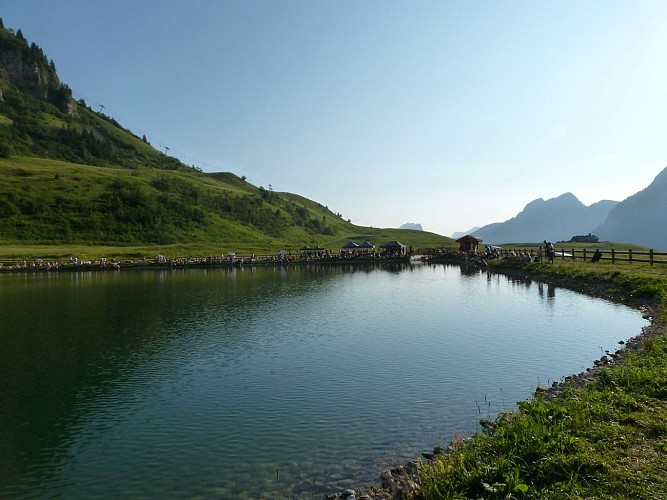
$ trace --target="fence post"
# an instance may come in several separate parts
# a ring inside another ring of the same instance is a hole
[[[573,247],[572,252],[572,260],[575,260],[576,258],[575,254],[575,250]]]
[[[650,265],[653,265],[654,263],[654,250],[652,249],[651,248],[649,252],[650,256]]]
[[[612,258],[611,257],[612,263],[615,263],[615,250],[612,248],[611,252]]]
[[[632,253],[632,249],[629,249],[628,254],[628,259],[630,264],[632,264],[632,260],[633,256]]]
[[[585,263],[586,261],[586,248],[584,248],[583,251],[583,259]]]

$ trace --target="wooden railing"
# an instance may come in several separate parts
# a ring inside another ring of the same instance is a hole
[[[659,252],[652,249],[646,251],[609,249],[602,251],[602,255],[598,260],[607,260],[613,263],[617,261],[633,263],[636,262],[649,263],[650,265],[659,264],[667,264],[667,253],[663,252]],[[585,261],[591,261],[595,251],[588,249],[568,249],[562,248],[555,251],[555,259],[565,260],[572,259],[582,259]],[[515,250],[513,251],[523,253],[528,252],[533,259],[537,254],[536,249],[524,250]],[[542,255],[543,260],[547,260],[546,251]]]

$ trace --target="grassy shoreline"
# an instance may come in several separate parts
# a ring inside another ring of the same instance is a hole
[[[667,329],[663,314],[667,307],[667,271],[646,265],[590,264],[578,260],[553,264],[530,264],[521,268],[492,265],[490,270],[523,279],[544,281],[592,295],[600,296],[636,307],[643,306],[645,315],[652,318],[652,323],[629,346],[599,362],[600,370],[584,384],[581,378],[570,378],[550,397],[548,391],[538,390],[532,400],[519,403],[519,411],[501,415],[487,427],[487,432],[479,433],[464,441],[457,438],[446,452],[421,465],[417,476],[403,482],[414,499],[464,498],[667,498]]]

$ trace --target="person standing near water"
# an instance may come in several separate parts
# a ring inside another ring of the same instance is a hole
[[[550,241],[544,240],[544,244],[546,253],[549,263],[553,264],[555,256],[555,249],[553,245]]]

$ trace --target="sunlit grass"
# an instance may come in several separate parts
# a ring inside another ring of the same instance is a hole
[[[192,169],[125,168],[82,165],[61,161],[27,157],[0,158],[0,227],[0,259],[59,258],[73,256],[88,259],[107,258],[127,258],[161,253],[170,257],[204,257],[230,251],[248,255],[272,255],[281,249],[295,252],[305,246],[318,246],[338,252],[350,239],[360,243],[368,239],[377,246],[396,239],[416,249],[456,246],[452,239],[429,232],[356,226],[319,203],[291,193],[272,193],[263,200],[261,189],[230,173],[205,174]]]

